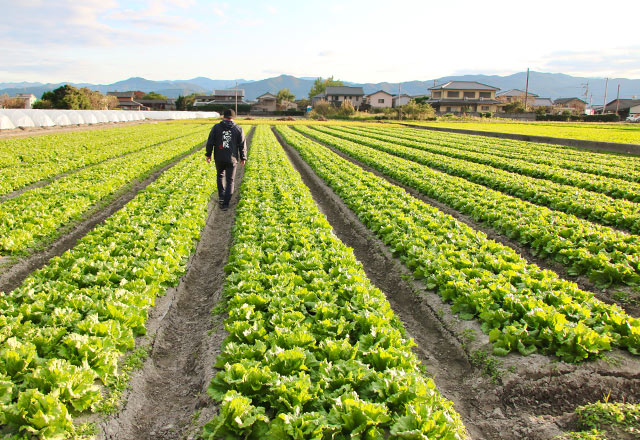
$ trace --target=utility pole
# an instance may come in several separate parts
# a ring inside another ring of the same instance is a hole
[[[236,80],[235,85],[235,112],[237,117],[238,108],[237,110],[237,108],[238,102],[237,104],[238,98],[238,84]]]
[[[527,68],[526,84],[525,89],[525,96],[524,107],[525,113],[527,110],[528,92],[529,73],[529,68]]]
[[[585,99],[585,102],[589,101],[589,87],[589,83],[587,80],[586,84],[582,84],[582,85],[585,89],[584,95]],[[589,109],[590,111],[591,109],[591,103],[589,102]],[[590,115],[591,111],[589,113]]]
[[[401,84],[399,81],[398,86],[398,96],[397,98],[396,105],[398,108],[398,116],[399,120],[401,119],[400,100]]]
[[[608,78],[604,78],[606,79],[605,86],[604,101],[603,105],[602,114],[605,114],[606,104],[607,91],[608,85]]]
[[[619,106],[619,97],[620,85],[619,83],[617,89],[616,106],[616,114],[618,114]]]

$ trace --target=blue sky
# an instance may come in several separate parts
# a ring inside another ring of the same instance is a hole
[[[530,69],[545,72],[558,72],[579,76],[640,78],[640,38],[637,33],[640,2],[626,0],[608,4],[596,1],[538,0],[534,2],[458,0],[454,2],[357,0],[291,1],[265,1],[135,0],[0,0],[3,18],[0,23],[1,58],[0,83],[21,81],[110,83],[135,76],[156,80],[185,79],[201,76],[217,79],[261,79],[285,73],[301,77],[333,76],[347,81],[364,82],[427,80],[447,75],[478,73],[505,75]]]

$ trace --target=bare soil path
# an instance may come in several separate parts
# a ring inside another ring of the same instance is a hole
[[[426,291],[421,283],[409,281],[411,274],[380,240],[361,223],[357,217],[303,160],[294,149],[290,147],[278,136],[291,160],[339,238],[352,248],[372,282],[385,293],[392,307],[417,345],[414,349],[444,396],[453,401],[473,439],[546,440],[573,428],[575,423],[572,412],[579,405],[595,402],[611,392],[611,401],[640,401],[640,361],[626,352],[615,351],[602,360],[576,365],[563,363],[549,356],[512,354],[504,358],[495,358],[486,354],[491,352],[491,345],[476,321],[462,321],[452,314],[448,305],[443,303],[436,293]],[[363,165],[341,154],[356,165]],[[369,171],[376,172],[364,166]]]
[[[109,440],[180,439],[197,438],[202,426],[216,414],[217,406],[207,395],[206,390],[215,372],[213,367],[226,334],[223,324],[224,315],[212,316],[211,310],[220,301],[226,276],[224,270],[232,240],[235,209],[239,195],[236,190],[228,211],[221,211],[217,205],[217,192],[211,195],[208,218],[195,252],[192,256],[187,271],[176,288],[170,289],[152,310],[147,325],[148,335],[153,341],[151,352],[142,369],[133,375],[128,393],[123,399],[121,411],[113,417],[99,423],[99,438]],[[236,189],[240,186],[245,170],[239,164],[236,175]]]

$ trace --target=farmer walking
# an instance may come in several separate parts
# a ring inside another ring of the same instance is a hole
[[[206,153],[205,155],[207,163],[211,162],[212,151],[215,147],[214,160],[217,172],[217,183],[220,207],[224,212],[228,209],[231,197],[234,190],[234,181],[237,163],[244,165],[246,160],[247,150],[245,135],[241,127],[236,124],[233,120],[235,113],[233,109],[226,109],[223,114],[223,120],[214,126],[209,135],[206,145]]]

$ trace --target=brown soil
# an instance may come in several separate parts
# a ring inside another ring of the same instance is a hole
[[[176,288],[169,291],[152,310],[147,326],[149,337],[154,341],[151,352],[142,369],[134,374],[130,383],[130,389],[124,397],[121,411],[113,417],[99,423],[99,439],[125,440],[198,438],[202,426],[216,414],[217,406],[208,396],[206,392],[209,382],[215,375],[214,364],[226,334],[223,324],[224,315],[211,316],[211,309],[220,301],[225,278],[224,267],[227,261],[232,240],[235,209],[239,196],[237,191],[233,198],[228,211],[221,211],[217,206],[217,193],[213,194],[209,207],[209,214],[195,253],[191,258],[187,271]],[[240,186],[245,169],[238,165],[236,177],[236,189]],[[248,143],[252,136],[249,132]]]
[[[119,210],[131,200],[142,190],[157,179],[162,173],[178,163],[187,156],[203,147],[199,146],[174,159],[169,163],[154,172],[142,181],[134,182],[121,192],[115,195],[113,199],[105,205],[99,205],[84,215],[82,220],[64,228],[60,231],[60,236],[42,250],[32,250],[28,256],[20,258],[3,257],[0,261],[0,292],[9,292],[18,287],[30,273],[43,267],[52,258],[61,254],[75,246],[76,242],[104,220]]]
[[[300,157],[294,149],[283,143],[290,159],[309,187],[316,202],[331,224],[337,236],[352,248],[372,282],[385,293],[392,307],[417,345],[414,349],[444,396],[453,401],[472,439],[503,439],[507,440],[534,439],[550,439],[574,427],[573,411],[579,405],[597,401],[611,392],[611,401],[622,400],[640,403],[640,362],[626,352],[616,351],[608,354],[603,360],[575,365],[561,362],[551,357],[539,355],[523,356],[515,353],[501,359],[491,356],[491,345],[476,321],[460,321],[435,293],[426,290],[421,283],[406,281],[411,278],[409,270],[393,257],[386,246],[360,222],[358,218]]]

